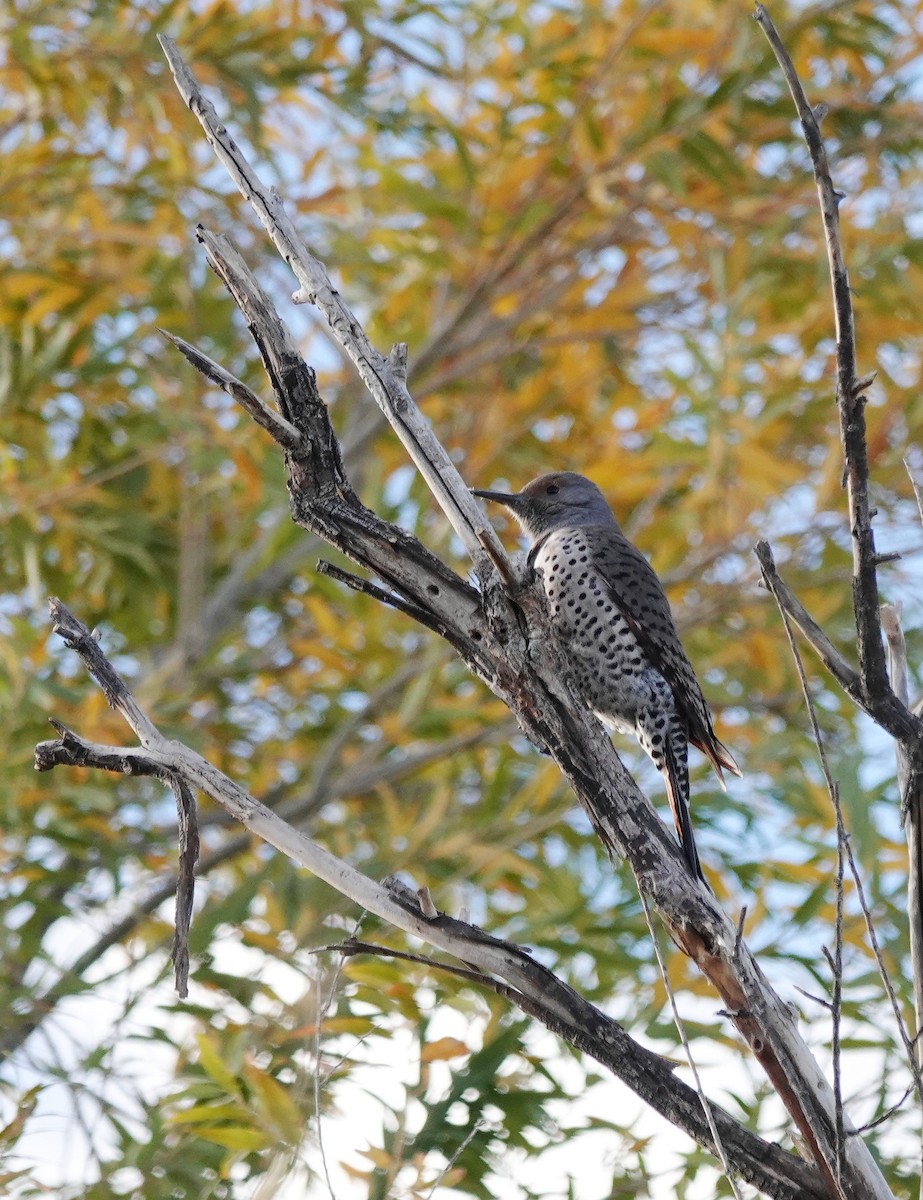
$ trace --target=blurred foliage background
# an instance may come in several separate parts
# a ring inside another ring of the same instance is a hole
[[[0,743],[2,1185],[14,1196],[164,1197],[328,1195],[324,1158],[338,1197],[423,1197],[449,1163],[438,1191],[478,1197],[725,1195],[707,1157],[493,996],[413,966],[312,953],[354,929],[359,913],[205,806],[190,998],[178,1003],[169,982],[176,811],[161,787],[76,772],[34,776],[31,753],[51,714],[98,741],[125,742],[128,733],[47,628],[46,596],[56,593],[92,626],[162,730],[185,740],[336,852],[377,877],[402,870],[496,933],[532,945],[543,960],[663,1054],[678,1046],[630,875],[606,860],[553,768],[518,737],[504,709],[425,630],[314,573],[320,546],[289,522],[281,463],[267,437],[194,375],[156,330],[180,333],[263,392],[255,348],[194,242],[197,221],[232,235],[275,297],[318,375],[362,497],[466,571],[446,524],[316,317],[286,300],[294,287],[176,95],[154,36],[168,31],[381,345],[409,342],[412,390],[472,485],[521,484],[544,469],[591,474],[666,582],[691,656],[745,775],[725,796],[699,763],[694,812],[707,872],[732,914],[747,906],[747,932],[773,982],[800,1005],[807,1036],[829,1063],[830,1017],[794,987],[827,997],[833,928],[834,824],[777,612],[758,586],[752,542],[769,536],[785,576],[837,643],[851,650],[850,561],[833,393],[831,301],[813,182],[790,102],[747,4],[718,1],[318,0],[178,3],[9,0],[0,73],[3,280],[0,286]],[[903,458],[923,472],[920,370],[923,4],[774,3],[771,10],[812,97],[831,106],[825,121],[857,306],[860,370],[878,370],[868,417],[879,549],[905,555],[881,574],[884,597],[904,604],[911,664],[921,662],[919,523]],[[909,1014],[904,859],[890,749],[813,668],[812,685],[891,977]],[[909,1076],[851,889],[845,928],[843,1087],[856,1121],[872,1121],[901,1097]],[[712,1095],[769,1137],[788,1138],[781,1112],[688,963],[674,953],[669,966]],[[870,1135],[895,1190],[915,1186],[914,1115],[903,1109]],[[659,803],[660,783],[628,743],[624,756]],[[366,917],[362,934],[400,946],[398,936]]]

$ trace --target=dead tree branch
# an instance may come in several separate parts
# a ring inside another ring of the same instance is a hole
[[[619,1077],[659,1112],[702,1145],[713,1150],[713,1140],[696,1091],[675,1078],[671,1063],[639,1045],[620,1027],[539,963],[525,950],[439,912],[398,880],[376,883],[302,834],[184,744],[163,737],[142,711],[85,626],[57,600],[51,606],[55,629],[83,660],[92,676],[144,745],[125,749],[94,744],[59,726],[60,738],[36,746],[36,769],[44,771],[65,764],[160,778],[185,791],[202,791],[257,835],[369,912],[459,960],[464,968],[404,955],[450,971],[501,994]],[[721,1109],[712,1106],[719,1134],[736,1173],[768,1194],[788,1198],[825,1196],[819,1171],[747,1130]],[[384,952],[378,947],[359,942],[340,948],[347,952]]]
[[[216,155],[260,220],[280,255],[292,270],[300,285],[293,297],[296,303],[314,303],[325,317],[334,337],[345,349],[366,386],[399,437],[471,557],[477,577],[484,582],[489,576],[488,560],[506,582],[513,582],[508,558],[485,514],[469,493],[450,458],[415,405],[406,387],[406,348],[395,347],[385,358],[369,342],[362,326],[335,289],[324,266],[310,252],[285,211],[283,202],[276,189],[266,189],[202,92],[169,36],[157,35],[181,95],[199,121]]]
[[[897,770],[901,801],[901,813],[908,846],[907,912],[914,997],[916,1038],[913,1053],[918,1067],[923,1067],[923,1039],[920,1035],[923,1028],[923,787],[911,785],[913,779],[905,746],[901,742],[896,743]],[[904,704],[910,704],[906,648],[898,612],[893,605],[883,605],[881,615],[888,647],[890,676],[896,693]]]
[[[791,629],[790,620],[776,590],[778,577],[764,571],[764,581],[779,605],[788,642],[796,667],[805,701],[822,771],[835,815],[837,836],[836,911],[836,949],[834,957],[827,954],[834,973],[834,994],[831,1009],[833,1016],[833,1040],[835,1063],[835,1086],[839,1075],[838,1051],[839,1039],[840,1001],[842,981],[843,865],[848,862],[871,946],[885,990],[891,1004],[899,1036],[904,1046],[919,1097],[923,1100],[923,1082],[911,1040],[901,1013],[899,1001],[885,961],[859,870],[846,828],[838,784],[832,777],[813,700],[801,656]],[[762,543],[761,564],[765,558],[772,564],[772,555],[766,543]]]
[[[160,331],[201,374],[222,389],[234,400],[260,425],[267,430],[276,442],[285,449],[296,451],[304,449],[300,435],[292,425],[267,405],[246,385],[198,349],[183,339],[165,330]]]
[[[770,44],[794,100],[811,159],[826,241],[832,288],[836,339],[837,382],[836,395],[839,416],[853,557],[853,597],[863,706],[874,719],[910,745],[913,774],[923,773],[923,725],[895,695],[888,681],[879,611],[877,568],[883,559],[876,553],[869,495],[869,469],[865,413],[866,393],[875,376],[859,377],[856,365],[856,343],[850,284],[842,248],[839,225],[839,206],[844,196],[834,188],[817,117],[809,102],[787,51],[764,6],[757,3],[755,17]]]
[[[779,574],[770,544],[763,539],[753,547],[765,581],[780,609],[789,617],[844,691],[858,707],[901,744],[913,743],[913,732],[908,739],[908,723],[920,720],[906,705],[901,705],[901,709],[881,708],[870,703],[860,673],[853,668],[810,615]]]
[[[892,695],[887,676],[878,610],[877,557],[875,547],[868,491],[869,473],[865,418],[866,393],[875,375],[860,379],[857,372],[855,332],[850,286],[839,230],[839,206],[844,196],[834,188],[817,117],[808,101],[793,64],[765,8],[758,3],[755,14],[779,64],[794,101],[812,162],[825,235],[833,296],[836,337],[837,393],[853,551],[854,600],[860,665],[864,686],[872,704],[886,702]]]
[[[305,790],[278,803],[271,799],[270,806],[289,824],[304,824],[326,804],[337,799],[363,795],[384,784],[392,784],[436,762],[482,743],[510,737],[516,727],[511,720],[503,725],[467,732],[412,752],[401,758],[343,770],[332,779],[327,776],[337,747],[328,745],[313,767],[312,778]],[[34,996],[30,1012],[0,1032],[0,1061],[12,1055],[55,1010],[62,1000],[72,995],[87,970],[97,963],[104,953],[130,936],[146,918],[177,893],[181,886],[181,871],[167,874],[137,902],[131,911],[113,922],[70,964],[62,966],[61,973],[51,986]],[[209,873],[250,850],[254,840],[245,831],[230,836],[221,844],[201,855],[195,867],[196,879],[207,877]],[[199,818],[199,828],[230,824],[231,820],[222,808]],[[121,772],[125,753],[119,750],[112,769]],[[60,723],[52,721],[62,736],[67,732]]]

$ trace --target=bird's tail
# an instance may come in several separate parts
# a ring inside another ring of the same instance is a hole
[[[678,837],[684,856],[692,874],[707,886],[698,855],[691,820],[689,805],[689,786],[688,769],[680,762],[672,747],[667,743],[662,771],[673,818]]]
[[[715,771],[722,788],[726,789],[724,774],[725,770],[738,777],[742,774],[736,762],[728,749],[718,740],[713,731],[709,730],[710,736],[699,738],[690,737],[690,744],[694,745],[706,755]]]

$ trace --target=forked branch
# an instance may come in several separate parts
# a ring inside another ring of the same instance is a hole
[[[865,414],[866,394],[875,374],[860,379],[856,364],[856,340],[850,284],[840,237],[839,206],[844,197],[834,186],[816,112],[809,103],[791,59],[763,4],[756,4],[755,18],[765,34],[792,94],[811,159],[825,235],[832,289],[836,339],[837,383],[836,394],[842,443],[853,560],[853,601],[861,682],[866,708],[876,720],[903,729],[903,737],[923,741],[923,726],[894,695],[888,680],[879,611],[877,567],[884,559],[876,552],[869,494],[869,468]],[[920,750],[914,753],[914,771],[923,770]]]
[[[367,911],[455,958],[464,968],[427,959],[435,968],[450,970],[503,996],[617,1076],[666,1118],[708,1149],[715,1149],[697,1092],[676,1078],[671,1063],[636,1043],[623,1029],[539,963],[525,949],[496,938],[473,925],[447,916],[397,880],[378,884],[298,831],[184,744],[164,738],[144,713],[84,625],[58,601],[51,601],[54,628],[78,654],[111,703],[140,738],[143,732],[144,746],[123,749],[91,743],[60,727],[60,738],[36,746],[35,763],[38,771],[68,765],[163,778],[188,795],[194,789],[207,795],[250,830]],[[821,1200],[825,1195],[819,1172],[777,1146],[763,1141],[719,1108],[712,1106],[716,1128],[736,1173],[772,1196]],[[379,952],[380,947],[356,945],[349,952]]]
[[[298,303],[314,303],[324,316],[333,335],[349,355],[369,391],[396,432],[471,557],[478,578],[486,585],[489,561],[506,583],[511,585],[513,577],[507,555],[481,507],[472,499],[453,462],[416,406],[406,387],[406,360],[401,350],[384,357],[373,347],[362,326],[333,285],[323,264],[311,253],[285,211],[283,200],[275,189],[265,187],[199,87],[170,37],[157,35],[181,95],[199,121],[213,150],[263,225],[284,261],[289,265],[300,285],[293,298]]]

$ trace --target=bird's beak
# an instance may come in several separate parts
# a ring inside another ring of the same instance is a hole
[[[521,494],[513,494],[487,490],[475,489],[470,489],[473,495],[498,503],[510,509],[515,513],[522,505],[524,500]]]

